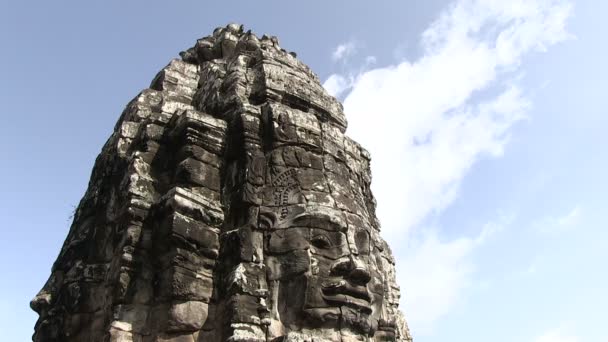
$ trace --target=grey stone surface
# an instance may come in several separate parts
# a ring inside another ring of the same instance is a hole
[[[127,106],[94,165],[89,186],[76,211],[74,221],[46,284],[30,303],[40,317],[35,327],[34,341],[412,341],[404,317],[398,309],[399,288],[395,282],[394,260],[386,242],[381,238],[370,184],[369,153],[344,134],[347,126],[341,103],[324,91],[316,75],[292,54],[280,48],[277,37],[257,37],[239,25],[231,24],[202,39],[166,66],[153,80],[151,86],[140,93]]]

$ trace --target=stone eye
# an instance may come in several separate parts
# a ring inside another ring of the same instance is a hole
[[[311,243],[314,247],[322,249],[326,249],[330,247],[331,247],[331,243],[329,239],[326,236],[322,235],[317,235],[312,238]]]

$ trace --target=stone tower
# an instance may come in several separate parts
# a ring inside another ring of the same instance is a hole
[[[369,153],[344,134],[347,126],[341,103],[324,91],[316,75],[292,54],[280,48],[277,37],[257,36],[233,23],[200,40],[162,70],[149,86],[129,103],[95,163],[87,190],[76,211],[72,225],[46,284],[30,304],[40,316],[35,328],[34,341],[190,341],[412,341],[405,321],[398,307],[399,289],[395,281],[394,260],[386,242],[380,236],[370,184]]]

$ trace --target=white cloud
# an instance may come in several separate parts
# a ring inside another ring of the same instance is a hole
[[[334,62],[341,60],[343,60],[354,54],[357,49],[357,45],[355,41],[351,40],[351,41],[338,45],[334,50],[331,57]]]
[[[330,95],[337,97],[340,96],[344,91],[352,87],[353,79],[347,76],[347,77],[337,74],[332,74],[324,83],[323,85]]]
[[[398,271],[403,289],[405,306],[414,330],[419,326],[431,325],[437,318],[448,311],[469,279],[471,270],[468,257],[477,245],[474,240],[484,241],[485,237],[456,239],[442,243],[438,233],[419,234],[422,240],[415,240],[412,234],[425,218],[438,213],[451,204],[458,194],[460,183],[477,160],[484,156],[501,156],[512,126],[524,118],[531,105],[515,79],[522,73],[520,69],[522,58],[534,51],[543,51],[551,45],[568,38],[564,24],[571,11],[572,4],[566,0],[457,0],[432,23],[422,36],[423,56],[415,61],[403,60],[398,64],[330,76],[325,86],[336,94],[345,94],[344,105],[349,122],[348,133],[370,151],[372,156],[373,189],[378,201],[378,215],[382,223],[383,235],[395,245],[401,242],[408,243],[409,249],[396,251]],[[343,57],[344,51],[333,55]]]
[[[574,336],[569,335],[565,335],[563,332],[558,329],[559,330],[555,330],[549,331],[540,336],[533,341],[535,342],[579,342],[579,338]]]

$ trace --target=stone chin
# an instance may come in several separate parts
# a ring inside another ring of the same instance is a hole
[[[302,327],[311,329],[320,328],[329,328],[338,326],[352,330],[367,335],[373,335],[378,325],[377,322],[371,321],[368,313],[362,312],[359,308],[355,308],[350,306],[340,306],[336,307],[314,308],[303,309],[306,317],[312,324],[308,327]]]
[[[381,302],[376,301],[366,286],[357,285],[353,285],[344,280],[326,280],[320,284],[319,291],[315,291],[314,293],[308,292],[309,296],[305,297],[305,306],[302,311],[304,312],[305,320],[310,326],[305,328],[328,327],[334,327],[337,325],[350,328],[351,330],[369,335],[373,335],[378,325],[378,314],[381,309]],[[311,286],[308,291],[315,290],[315,286]]]

